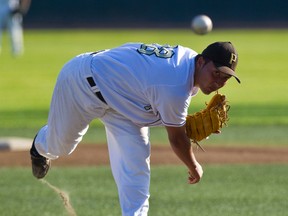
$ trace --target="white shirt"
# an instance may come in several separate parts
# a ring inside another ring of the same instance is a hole
[[[196,52],[188,48],[179,45],[174,47],[168,46],[162,46],[158,44],[153,44],[147,45],[139,43],[129,43],[116,48],[98,53],[93,56],[91,68],[93,75],[96,80],[96,83],[109,106],[129,119],[136,124],[142,126],[151,126],[162,125],[179,127],[185,124],[191,97],[198,93],[198,88],[193,86],[194,80],[195,62]]]

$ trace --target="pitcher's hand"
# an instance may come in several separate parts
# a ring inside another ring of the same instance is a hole
[[[203,170],[201,165],[197,162],[195,162],[195,168],[188,171],[188,183],[191,184],[195,184],[199,182],[203,174]]]

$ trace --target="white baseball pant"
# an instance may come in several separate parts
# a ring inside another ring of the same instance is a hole
[[[55,87],[52,98],[48,120],[48,124],[40,129],[35,140],[35,147],[40,154],[51,159],[56,159],[61,156],[71,154],[82,139],[83,135],[88,131],[89,124],[93,119],[98,118],[104,123],[106,131],[111,167],[112,171],[118,190],[119,198],[123,216],[147,216],[149,207],[150,167],[150,153],[149,130],[147,127],[139,127],[112,109],[105,103],[95,96],[95,92],[98,88],[91,88],[86,78],[91,76],[90,65],[91,59],[89,54],[83,54],[73,59],[64,66],[59,75]]]

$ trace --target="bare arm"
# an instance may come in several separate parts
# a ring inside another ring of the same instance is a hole
[[[194,184],[200,181],[201,178],[203,174],[203,171],[201,166],[197,161],[193,152],[192,146],[189,139],[186,135],[185,128],[185,126],[179,127],[170,127],[166,126],[167,131],[170,144],[173,150],[180,160],[188,167],[189,171],[189,175],[188,180],[190,184]]]

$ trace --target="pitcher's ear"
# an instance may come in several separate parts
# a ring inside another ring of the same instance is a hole
[[[195,64],[197,68],[201,68],[205,63],[205,58],[201,55],[200,54],[196,57],[196,61]]]

